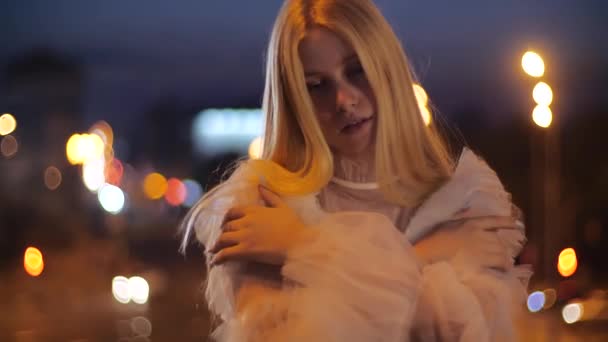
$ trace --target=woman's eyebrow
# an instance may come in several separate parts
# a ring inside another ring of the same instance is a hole
[[[344,65],[353,60],[358,59],[358,57],[356,53],[351,53],[353,54],[348,55],[342,59],[341,65]],[[309,70],[304,72],[306,77],[313,76],[321,74],[323,74],[323,72],[319,71]]]

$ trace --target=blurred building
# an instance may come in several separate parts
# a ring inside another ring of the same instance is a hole
[[[65,147],[69,136],[81,129],[81,119],[83,96],[84,77],[81,66],[77,63],[50,50],[38,49],[14,58],[3,70],[0,83],[0,112],[13,114],[17,122],[17,127],[10,135],[17,144],[15,154],[0,156],[0,186],[2,197],[1,222],[3,234],[11,237],[9,245],[18,250],[21,245],[15,240],[32,240],[26,235],[33,235],[42,241],[64,243],[68,235],[60,232],[75,229],[73,225],[83,213],[82,186],[79,180],[79,169],[69,164],[66,158]]]

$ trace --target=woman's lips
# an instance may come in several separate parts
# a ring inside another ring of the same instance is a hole
[[[373,117],[373,115],[366,118],[362,118],[348,124],[343,127],[340,131],[341,134],[348,133],[352,132],[363,126],[366,122],[370,121]]]

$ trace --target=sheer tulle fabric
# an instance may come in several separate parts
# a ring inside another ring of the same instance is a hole
[[[231,262],[209,269],[206,290],[210,310],[224,321],[212,336],[219,341],[487,341],[514,340],[513,318],[524,299],[530,271],[520,266],[501,271],[481,267],[477,260],[461,253],[447,260],[425,265],[418,261],[412,251],[412,244],[433,231],[444,221],[490,215],[509,215],[513,212],[509,194],[505,192],[495,173],[469,150],[465,150],[451,179],[415,212],[403,234],[386,215],[369,212],[353,211],[329,213],[324,211],[313,196],[285,199],[312,229],[318,230],[318,238],[310,245],[291,251],[284,266],[274,274],[256,271],[257,267],[240,262]],[[257,188],[260,179],[245,163],[204,203],[199,204],[194,214],[197,239],[206,246],[212,245],[220,234],[224,214],[231,206],[259,203]],[[518,254],[525,239],[523,230],[497,233],[512,256]]]

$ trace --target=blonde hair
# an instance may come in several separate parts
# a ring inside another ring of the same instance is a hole
[[[316,119],[312,102],[307,91],[302,65],[298,52],[298,46],[308,30],[315,26],[321,26],[337,34],[351,45],[357,54],[376,97],[378,114],[377,140],[375,149],[376,171],[381,188],[388,200],[406,206],[415,206],[427,195],[449,177],[453,168],[453,160],[444,142],[434,126],[427,127],[423,121],[413,89],[413,79],[405,54],[397,37],[388,23],[371,0],[292,0],[285,2],[279,13],[272,32],[267,54],[266,77],[263,105],[266,120],[263,155],[262,160],[271,161],[284,168],[284,172],[271,171],[275,166],[266,162],[261,168],[275,176],[266,178],[271,188],[279,193],[302,194],[315,192],[327,185],[333,174],[333,158]]]
[[[275,192],[285,195],[302,195],[316,192],[326,186],[333,175],[333,157],[316,118],[313,104],[307,89],[302,65],[298,51],[299,44],[309,29],[318,26],[328,29],[338,35],[352,46],[358,56],[376,98],[378,120],[375,151],[375,166],[379,184],[387,200],[405,206],[416,206],[452,174],[453,160],[444,142],[434,126],[427,127],[423,121],[413,89],[413,77],[401,44],[389,24],[371,0],[286,0],[280,10],[272,30],[266,57],[266,75],[262,109],[265,116],[265,128],[262,159],[248,161],[265,180],[265,185]]]

